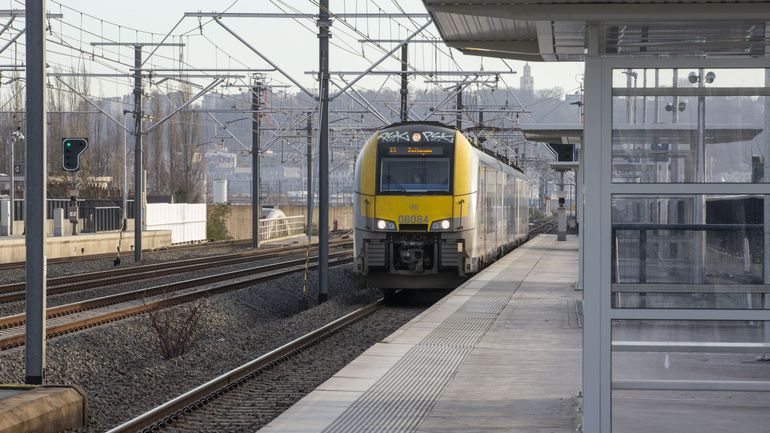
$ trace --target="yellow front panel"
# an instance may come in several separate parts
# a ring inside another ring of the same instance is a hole
[[[465,136],[458,131],[455,138],[455,147],[454,188],[454,196],[462,196],[471,193],[471,185],[472,159],[473,149]]]
[[[425,224],[430,225],[431,222],[452,217],[452,196],[401,196],[381,195],[376,197],[376,219],[383,219],[395,222],[399,225],[399,221],[408,221],[408,223]]]
[[[375,133],[363,147],[360,152],[359,158],[357,164],[356,172],[359,177],[358,192],[367,195],[374,195],[376,190],[377,156],[377,139],[379,134]]]
[[[474,184],[472,176],[476,176],[476,170],[474,170],[474,159],[473,148],[464,135],[457,131],[455,140],[454,171],[454,181],[453,218],[463,218],[460,223],[464,229],[471,229],[475,220],[470,213],[473,212],[475,200],[472,194],[476,192],[473,187]]]

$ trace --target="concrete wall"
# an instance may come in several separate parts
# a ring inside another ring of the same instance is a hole
[[[75,236],[47,237],[46,254],[47,258],[54,258],[116,252],[119,243],[122,252],[132,251],[133,241],[133,231],[122,234],[122,240],[120,232],[95,233],[82,234]],[[20,262],[25,260],[25,238],[15,236],[11,238],[0,236],[0,263]],[[155,249],[171,246],[171,231],[164,230],[162,231],[144,231],[142,239],[143,249]]]
[[[251,205],[232,205],[230,213],[225,222],[228,232],[233,239],[251,239]],[[337,228],[340,230],[352,230],[352,207],[348,206],[346,207],[334,207],[330,208],[329,226],[330,230],[334,228],[334,222],[337,221]],[[306,207],[290,205],[278,207],[288,216],[302,216],[306,217]],[[314,208],[313,223],[317,228],[318,216],[318,208]]]

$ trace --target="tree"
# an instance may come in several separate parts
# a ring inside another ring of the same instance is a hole
[[[203,201],[203,196],[200,185],[204,175],[202,159],[202,132],[200,122],[200,113],[188,110],[182,110],[169,120],[167,129],[169,149],[169,162],[171,176],[170,187],[170,192],[173,196],[175,201],[190,203]],[[180,90],[169,95],[169,100],[177,107],[191,98],[193,94],[190,85],[183,85]]]

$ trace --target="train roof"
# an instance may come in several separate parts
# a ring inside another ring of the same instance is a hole
[[[390,124],[379,129],[379,131],[396,127],[402,126],[406,126],[427,125],[449,129],[456,130],[456,128],[448,125],[441,122],[435,121],[406,121],[404,122],[399,122]]]

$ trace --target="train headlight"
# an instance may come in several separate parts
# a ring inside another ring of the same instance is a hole
[[[386,220],[378,220],[377,223],[377,228],[380,230],[386,230],[393,231],[396,229],[396,225],[394,222]]]
[[[440,220],[432,222],[431,225],[430,230],[433,231],[445,230],[449,230],[451,226],[451,224],[450,220],[446,219],[442,220]]]

